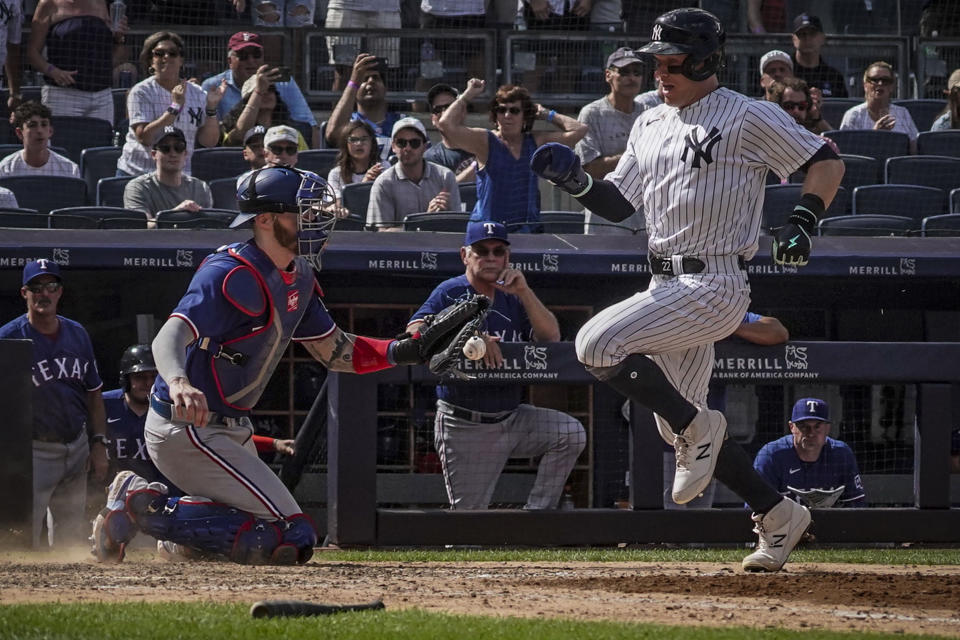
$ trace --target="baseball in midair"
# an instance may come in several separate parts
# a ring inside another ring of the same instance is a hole
[[[471,360],[478,360],[484,357],[486,350],[485,342],[481,336],[473,336],[467,340],[463,347],[463,352],[466,357]]]

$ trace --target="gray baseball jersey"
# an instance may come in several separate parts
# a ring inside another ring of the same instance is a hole
[[[753,100],[721,87],[681,110],[665,104],[644,112],[633,127],[627,147],[615,171],[606,176],[635,207],[644,206],[650,254],[662,257],[697,257],[705,264],[703,272],[676,276],[653,275],[648,289],[602,311],[584,325],[575,339],[578,358],[587,366],[610,367],[634,353],[646,354],[660,365],[669,381],[694,405],[704,408],[714,354],[713,343],[731,334],[739,325],[750,302],[749,284],[741,263],[756,254],[766,172],[771,169],[784,178],[800,168],[825,142],[798,125],[776,104]],[[658,418],[662,432],[672,444],[673,430]]]

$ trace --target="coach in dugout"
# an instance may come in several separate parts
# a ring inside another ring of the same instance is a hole
[[[866,507],[866,498],[855,456],[849,446],[841,441],[828,437],[831,427],[828,404],[823,400],[816,398],[800,398],[794,405],[789,426],[791,434],[764,445],[758,453],[754,463],[755,469],[783,495],[790,497],[809,507],[822,508],[838,506]]]

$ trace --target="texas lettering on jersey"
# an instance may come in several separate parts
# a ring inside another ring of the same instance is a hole
[[[33,367],[32,381],[37,388],[44,383],[56,380],[74,380],[81,383],[89,369],[91,361],[73,356],[65,356],[60,358],[45,359],[36,362]]]

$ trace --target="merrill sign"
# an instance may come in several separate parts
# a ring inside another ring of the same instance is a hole
[[[814,380],[820,378],[820,372],[809,370],[807,347],[799,347],[789,344],[784,346],[783,356],[745,357],[728,357],[715,359],[713,374],[713,378],[719,380],[755,380],[778,379],[793,379]]]

